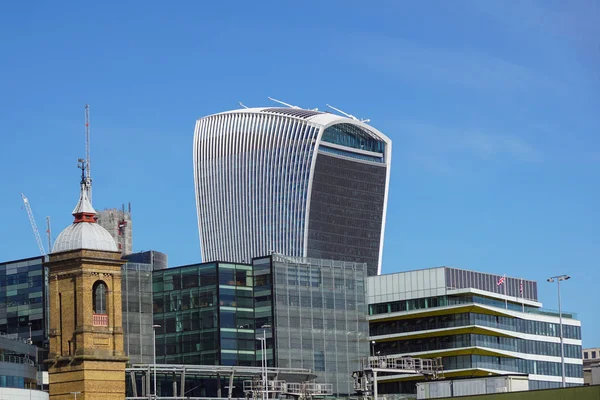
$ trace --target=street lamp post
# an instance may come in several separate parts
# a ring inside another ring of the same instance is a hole
[[[375,356],[375,351],[374,349],[375,343],[374,339],[372,342],[371,340],[371,356]]]
[[[30,322],[28,322],[29,330],[29,344],[32,344],[32,323]]]
[[[563,334],[562,311],[561,307],[560,284],[561,281],[565,281],[571,278],[569,275],[559,275],[561,276],[556,276],[548,278],[547,281],[551,283],[557,282],[558,299],[559,317],[560,333],[561,355],[562,379],[562,388],[566,387],[565,369],[564,352],[564,339]]]
[[[154,374],[153,387],[154,397],[157,398],[157,377],[156,356],[156,330],[157,328],[161,328],[161,325],[156,325],[156,324],[152,326],[153,330],[153,356],[154,370]]]
[[[264,387],[263,394],[263,399],[268,399],[268,376],[267,369],[268,367],[266,349],[267,351],[267,342],[266,329],[271,327],[271,325],[266,324],[261,326],[263,330],[263,337],[256,338],[256,340],[259,340],[261,344],[261,358],[262,378]]]

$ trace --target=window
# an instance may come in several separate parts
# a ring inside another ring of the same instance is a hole
[[[591,351],[591,358],[594,359],[596,358],[596,351]]]
[[[93,287],[93,310],[95,314],[107,314],[106,299],[107,288],[106,284],[102,281],[97,281]]]
[[[324,352],[322,351],[316,351],[314,354],[314,367],[315,371],[325,371],[325,363]]]
[[[584,352],[584,359],[588,359],[588,352]]]

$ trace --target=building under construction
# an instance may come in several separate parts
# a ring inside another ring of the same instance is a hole
[[[106,209],[97,213],[98,223],[109,232],[117,244],[123,255],[127,255],[132,253],[132,229],[131,208],[131,203],[126,210],[124,204],[121,209]]]

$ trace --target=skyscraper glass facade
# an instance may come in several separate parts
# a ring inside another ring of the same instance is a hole
[[[360,121],[332,114],[294,108],[256,108],[231,111],[206,117],[197,121],[194,139],[194,165],[199,229],[203,261],[226,260],[236,262],[249,262],[251,258],[276,253],[292,256],[325,258],[367,263],[367,275],[376,275],[380,270],[391,156],[391,141],[382,133]]]
[[[314,175],[309,221],[308,242],[308,257],[346,261],[360,260],[368,264],[368,275],[376,275],[379,261],[381,230],[386,190],[386,171],[385,164],[364,162],[333,155],[320,151],[318,155]]]

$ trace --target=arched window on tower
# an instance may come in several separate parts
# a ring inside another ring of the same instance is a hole
[[[92,290],[93,302],[93,326],[108,326],[107,303],[107,286],[105,282],[101,281],[97,281],[94,285]]]

